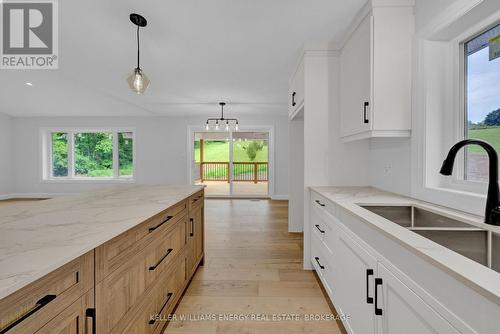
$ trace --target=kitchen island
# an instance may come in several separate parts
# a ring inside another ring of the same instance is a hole
[[[172,311],[204,256],[203,245],[204,203],[203,186],[161,186],[128,185],[36,202],[15,204],[0,208],[0,333],[161,333],[166,323],[163,316]]]

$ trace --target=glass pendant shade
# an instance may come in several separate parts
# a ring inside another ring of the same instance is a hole
[[[140,68],[136,68],[127,78],[127,81],[131,89],[138,94],[141,94],[145,92],[145,91],[148,87],[150,83],[150,81]]]

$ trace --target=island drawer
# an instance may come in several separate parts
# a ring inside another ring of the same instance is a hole
[[[168,320],[168,316],[173,310],[182,294],[182,290],[186,281],[185,271],[186,273],[186,264],[185,257],[180,257],[172,269],[165,273],[159,278],[157,283],[150,293],[144,298],[144,302],[138,308],[134,318],[127,325],[124,331],[119,331],[134,334],[147,334],[152,333],[159,334],[163,332]]]
[[[98,333],[105,333],[111,332],[117,326],[128,318],[127,312],[135,307],[140,302],[144,295],[155,283],[164,272],[170,269],[180,253],[184,251],[186,243],[187,214],[182,219],[178,220],[169,232],[155,239],[145,248],[133,257],[124,265],[120,267],[96,285],[96,305],[98,324]]]
[[[0,333],[6,333],[10,334],[21,333],[34,333],[54,318],[93,287],[94,271],[94,251],[91,251],[41,278],[25,287],[10,295],[0,301]]]
[[[187,213],[188,200],[184,200],[167,209],[126,232],[116,237],[102,245],[96,248],[96,281],[99,282],[125,263],[130,258],[139,252],[155,239],[169,232],[176,222],[185,216]]]
[[[189,211],[192,211],[199,207],[199,206],[203,204],[204,200],[204,191],[203,189],[190,196],[188,200],[189,204]]]

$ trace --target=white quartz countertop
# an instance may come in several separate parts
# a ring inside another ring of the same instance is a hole
[[[445,270],[464,283],[500,305],[500,273],[467,258],[374,213],[361,207],[361,205],[414,205],[432,212],[465,222],[474,226],[500,234],[500,227],[482,223],[484,218],[415,199],[394,194],[369,187],[310,187],[311,190],[319,194],[359,217],[365,222],[374,226],[387,235],[408,248],[413,249],[418,254]]]
[[[96,191],[35,202],[24,202],[0,207],[0,299],[3,298],[115,237],[202,189],[204,186],[188,186],[125,185]]]

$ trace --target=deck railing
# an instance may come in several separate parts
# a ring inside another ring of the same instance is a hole
[[[268,181],[268,162],[233,162],[233,180],[240,182],[252,182],[256,183],[261,182]],[[229,170],[230,166],[229,162],[199,162],[200,178],[201,182],[206,181],[224,181],[229,182],[230,171]]]

